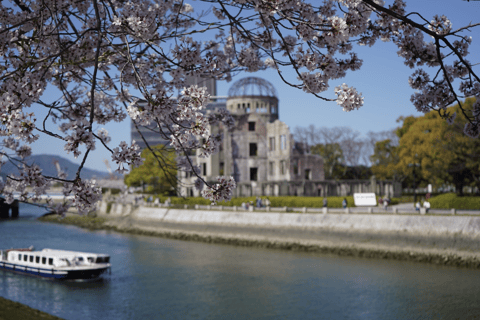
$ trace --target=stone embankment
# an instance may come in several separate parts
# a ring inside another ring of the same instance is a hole
[[[339,213],[315,213],[261,212],[214,210],[195,210],[112,204],[102,202],[97,212],[100,217],[106,218],[103,228],[124,232],[153,235],[177,239],[260,247],[318,252],[363,257],[371,257],[418,261],[475,268],[480,268],[480,216],[452,216]]]

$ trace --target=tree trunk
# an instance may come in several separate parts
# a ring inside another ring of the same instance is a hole
[[[463,196],[463,185],[464,187],[463,181],[456,180],[455,183],[456,192],[457,196]]]

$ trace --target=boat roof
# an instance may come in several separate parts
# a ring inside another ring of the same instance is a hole
[[[47,255],[50,257],[64,257],[69,256],[86,255],[98,257],[104,257],[108,256],[107,254],[103,254],[91,253],[74,251],[60,250],[46,248],[41,251],[30,251],[18,250],[12,249],[14,250],[9,250],[9,252],[17,252],[15,251],[21,252],[27,254],[41,255],[42,256]]]

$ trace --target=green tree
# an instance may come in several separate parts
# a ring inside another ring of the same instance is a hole
[[[384,154],[379,151],[374,157],[378,164],[374,171],[384,172],[391,175],[395,173],[405,177],[406,184],[411,185],[414,169],[416,175],[417,185],[421,186],[430,183],[438,186],[447,183],[454,184],[458,194],[462,194],[464,186],[480,186],[479,164],[480,160],[480,144],[478,139],[471,139],[463,134],[463,130],[467,122],[458,105],[447,108],[446,113],[457,115],[452,125],[447,124],[437,111],[431,111],[420,117],[411,117],[403,118],[403,126],[396,131],[400,139],[398,149],[398,162],[392,161],[387,164],[382,157],[386,158],[387,151],[393,151],[388,149],[388,145],[379,145]],[[471,112],[476,99],[467,99],[464,103],[464,108]],[[419,164],[420,168],[413,166],[415,163]]]
[[[456,118],[452,125],[446,127],[445,138],[448,142],[442,145],[446,152],[452,153],[452,157],[449,164],[447,171],[449,175],[449,181],[456,186],[456,191],[460,196],[463,192],[463,185],[480,187],[480,142],[476,139],[471,139],[463,134],[463,130],[467,122],[464,114],[456,104],[448,110],[451,114],[456,113]],[[466,111],[474,111],[475,98],[468,98],[463,104]]]
[[[383,180],[390,180],[403,181],[405,177],[402,173],[398,171],[397,166],[399,162],[398,146],[394,145],[390,139],[386,139],[386,140],[375,142],[374,153],[370,158],[372,165],[372,172],[378,179]]]
[[[343,167],[344,158],[342,149],[338,143],[334,143],[330,144],[317,144],[311,148],[311,153],[321,155],[324,161],[324,170],[326,179],[339,179],[343,176],[344,172],[344,165]]]
[[[177,174],[175,158],[175,152],[162,145],[159,145],[152,148],[154,154],[148,149],[143,150],[141,155],[145,160],[142,165],[136,168],[133,168],[129,174],[125,175],[124,180],[127,186],[131,187],[134,186],[138,187],[147,184],[147,191],[163,195],[172,194],[177,184]]]

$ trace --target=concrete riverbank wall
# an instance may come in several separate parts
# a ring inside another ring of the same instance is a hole
[[[106,205],[102,204],[99,213],[110,217],[121,216],[141,221],[149,221],[174,224],[199,225],[216,225],[228,227],[297,229],[313,229],[349,232],[398,233],[405,233],[429,236],[460,236],[480,239],[480,216],[440,216],[418,215],[370,214],[360,214],[356,213],[346,214],[329,214],[256,212],[189,210],[152,207],[116,206],[112,207],[109,214],[106,214]]]

